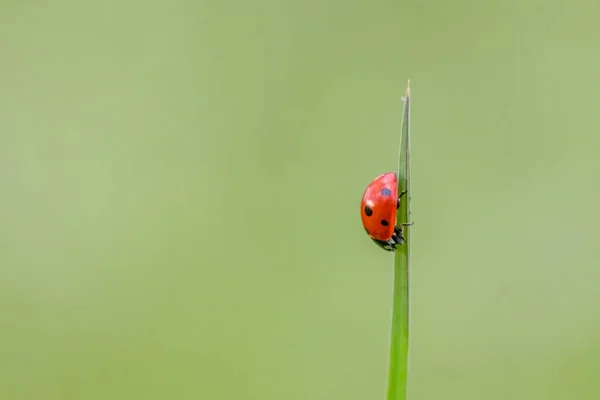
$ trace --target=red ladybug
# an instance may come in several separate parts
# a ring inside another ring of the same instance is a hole
[[[361,203],[361,218],[365,231],[374,242],[385,250],[390,251],[394,251],[397,245],[403,244],[405,240],[402,235],[404,226],[407,226],[411,224],[403,224],[399,227],[395,225],[397,210],[399,207],[401,198],[406,192],[401,193],[398,197],[398,190],[397,177],[395,172],[389,172],[381,175],[374,179],[367,187],[363,195]]]

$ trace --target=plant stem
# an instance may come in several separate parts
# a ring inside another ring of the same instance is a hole
[[[403,236],[407,240],[403,245],[396,248],[395,257],[392,319],[391,334],[388,391],[387,400],[405,400],[407,392],[407,383],[409,331],[409,282],[410,242],[410,229],[405,227]],[[407,190],[407,194],[403,197],[398,211],[396,224],[400,226],[404,223],[410,222],[410,162],[409,154],[410,148],[409,144],[410,130],[410,82],[409,80],[406,93],[403,113],[399,156],[398,179],[398,188],[399,194]]]

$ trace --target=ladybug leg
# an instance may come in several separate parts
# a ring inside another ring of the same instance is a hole
[[[398,235],[400,235],[403,233],[404,229],[402,228],[407,227],[414,225],[414,222],[410,222],[412,223],[404,223],[399,226],[396,226],[394,229],[394,233]]]
[[[403,235],[404,227],[406,227],[414,225],[414,221],[410,223],[404,223],[399,226],[394,227],[394,234],[393,234],[391,239],[390,240],[395,242],[395,245],[402,245],[406,240],[404,236]]]
[[[398,227],[395,227],[394,232],[391,239],[389,240],[394,242],[394,248],[396,244],[397,245],[400,245],[404,243],[405,242],[405,238],[403,236],[403,232],[402,228]]]
[[[398,209],[400,205],[400,201],[403,196],[408,192],[404,191],[400,194],[400,195],[397,200],[397,206],[396,208]]]
[[[386,250],[391,251],[395,251],[397,243],[395,236],[391,236],[393,237],[387,241],[387,243]]]

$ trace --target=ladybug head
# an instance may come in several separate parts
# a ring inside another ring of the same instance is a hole
[[[389,242],[385,241],[381,241],[373,238],[371,236],[371,238],[378,246],[387,251],[395,251],[395,246]]]

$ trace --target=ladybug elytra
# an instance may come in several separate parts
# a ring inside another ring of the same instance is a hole
[[[400,226],[396,226],[396,214],[400,204],[400,200],[406,192],[401,193],[398,197],[398,187],[397,176],[395,172],[389,172],[381,175],[374,179],[368,186],[363,195],[361,203],[361,217],[364,228],[369,237],[378,245],[387,251],[394,251],[397,245],[402,245],[406,239],[403,236],[403,227],[412,224],[403,224]]]

